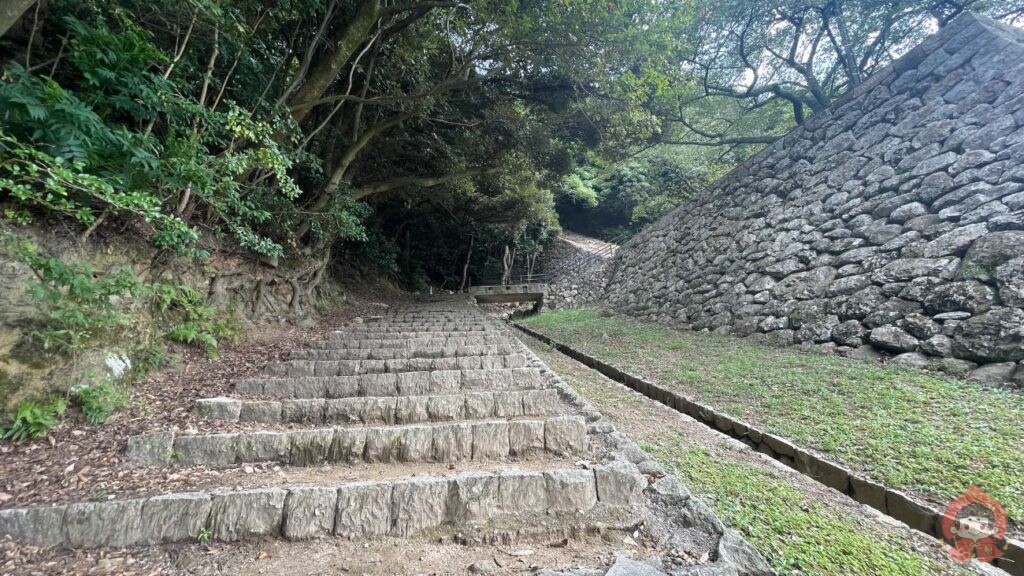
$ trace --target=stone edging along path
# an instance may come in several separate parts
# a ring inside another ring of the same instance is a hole
[[[836,463],[805,450],[778,436],[768,433],[684,396],[628,373],[517,322],[510,323],[524,333],[553,347],[561,353],[646,396],[732,437],[752,443],[756,450],[770,456],[825,485],[849,496],[856,501],[865,504],[930,536],[942,539],[942,512],[916,502],[906,494],[862,477]],[[994,565],[1015,576],[1024,576],[1024,542],[1010,539],[1008,549],[1003,557],[995,560]]]

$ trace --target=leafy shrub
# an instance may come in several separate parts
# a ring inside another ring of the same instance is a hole
[[[159,282],[153,284],[151,288],[152,297],[151,301],[157,316],[162,318],[169,326],[164,335],[171,341],[188,344],[199,344],[212,356],[216,354],[219,338],[233,335],[235,331],[220,315],[216,309],[206,305],[204,296],[190,287]]]
[[[66,412],[66,402],[62,396],[53,398],[47,402],[27,401],[20,403],[9,415],[11,423],[0,426],[0,438],[18,441],[33,438],[39,438],[45,436],[48,430],[56,424],[58,418]]]
[[[37,278],[28,285],[30,295],[46,308],[47,320],[34,334],[41,342],[44,349],[73,354],[110,331],[127,323],[128,317],[117,308],[112,299],[137,295],[142,288],[128,267],[103,274],[95,273],[86,262],[65,262],[58,258],[40,255],[30,241],[18,240],[10,233],[2,237],[2,245],[12,258],[27,265]]]
[[[86,386],[75,387],[72,392],[76,402],[90,423],[96,425],[104,423],[111,414],[126,407],[129,399],[129,394],[128,390],[116,386],[108,382]]]

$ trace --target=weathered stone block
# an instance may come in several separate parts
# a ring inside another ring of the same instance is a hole
[[[587,443],[585,422],[582,417],[572,416],[563,416],[548,419],[545,423],[545,450],[558,455],[579,455],[586,449]]]
[[[249,422],[254,422],[273,423],[281,421],[282,407],[280,401],[266,401],[252,400],[241,403],[238,421]]]
[[[272,461],[287,462],[291,448],[291,440],[287,432],[267,431],[255,431],[237,436],[235,444],[236,455],[239,462],[268,462]]]
[[[397,461],[399,457],[401,430],[393,428],[370,428],[366,429],[365,452],[365,460],[369,463],[385,463]]]
[[[214,493],[212,497],[208,526],[214,539],[230,542],[256,536],[276,535],[280,533],[287,490],[278,488],[267,488],[225,493]]]
[[[844,493],[850,492],[850,476],[849,471],[836,464],[797,448],[795,457],[796,469],[810,476],[825,485]]]
[[[95,502],[82,502],[67,505],[64,517],[63,525],[67,545],[74,547],[97,547],[106,546],[119,547],[132,545],[139,542],[142,525],[142,507],[145,500],[138,499],[134,500]]]
[[[451,517],[453,522],[484,522],[499,515],[501,511],[500,477],[492,473],[472,473],[457,476],[452,479],[454,497],[451,508]]]
[[[914,351],[921,342],[903,330],[894,326],[880,326],[872,330],[869,336],[871,343],[876,346],[883,349],[898,352]]]
[[[451,487],[451,480],[443,478],[423,478],[408,480],[394,484],[392,491],[392,506],[391,510],[392,526],[389,535],[401,537],[410,536],[422,530],[442,525],[449,520],[449,503]]]
[[[523,410],[522,395],[516,391],[499,391],[494,393],[494,402],[495,408],[494,416],[501,418],[511,418],[523,415]]]
[[[545,447],[544,438],[545,423],[538,421],[514,421],[509,423],[509,456],[520,458],[529,457],[544,451]]]
[[[398,459],[404,462],[425,462],[430,460],[432,453],[433,428],[429,426],[409,426],[401,429]]]
[[[460,420],[464,418],[466,401],[464,397],[455,395],[428,396],[426,409],[429,420],[434,422],[438,422]]]
[[[509,438],[509,422],[484,422],[472,425],[473,435],[473,443],[472,456],[473,460],[502,459],[508,457],[510,449]]]
[[[222,466],[231,465],[237,462],[236,447],[237,433],[223,434],[179,436],[174,440],[173,463],[178,466],[195,466],[199,465],[212,466]]]
[[[200,399],[195,402],[194,410],[199,417],[214,420],[235,421],[239,420],[242,402],[232,398],[219,397],[215,398]]]
[[[515,514],[546,511],[548,506],[547,497],[547,482],[543,473],[539,472],[506,472],[500,474],[500,506],[502,511],[507,514]]]
[[[335,429],[326,429],[293,431],[288,433],[291,443],[288,461],[292,466],[310,466],[328,461],[335,435]]]
[[[473,431],[470,424],[455,424],[451,425],[433,428],[431,454],[431,461],[446,463],[465,461],[472,458],[473,450]]]
[[[613,506],[632,506],[638,501],[647,483],[635,464],[619,460],[594,468],[598,501]]]
[[[60,504],[59,506],[42,506],[27,508],[17,508],[0,510],[0,537],[10,536],[15,540],[26,544],[40,546],[50,546],[61,545],[67,542],[63,526],[66,507]]]
[[[430,385],[430,393],[437,394],[448,394],[457,393],[462,387],[461,381],[462,373],[456,370],[440,370],[429,373]]]
[[[154,496],[145,501],[142,507],[138,544],[155,544],[193,540],[197,538],[206,525],[211,508],[211,496],[205,493],[194,492]]]
[[[336,512],[338,501],[338,490],[334,488],[312,487],[298,487],[289,489],[286,497],[283,515],[282,532],[285,538],[292,540],[306,539],[329,534],[334,530]]]
[[[915,529],[930,535],[936,534],[938,515],[930,508],[916,502],[906,495],[900,492],[892,490],[886,490],[886,510],[889,515]]]
[[[886,498],[885,496],[886,488],[882,485],[857,476],[850,476],[851,496],[856,501],[867,505],[875,509],[884,513],[886,512]]]
[[[334,532],[338,536],[361,535],[387,535],[391,528],[392,494],[392,485],[384,482],[364,482],[351,484],[341,487],[338,492]]]
[[[423,377],[413,377],[401,378],[394,374],[388,374],[378,373],[376,374],[367,374],[359,378],[359,390],[361,395],[366,396],[380,396],[387,397],[394,396],[399,393],[399,381],[404,381],[407,387],[411,385],[414,381],[423,382]]]
[[[495,401],[493,392],[470,392],[465,395],[465,410],[466,418],[474,419],[489,418],[493,417],[495,413]]]
[[[149,434],[130,436],[127,443],[127,457],[131,460],[144,465],[155,466],[165,466],[169,465],[174,449],[174,442],[175,436],[173,432],[159,432]]]
[[[553,512],[588,512],[597,502],[596,482],[594,472],[589,470],[557,470],[544,472],[548,509]]]
[[[362,428],[335,428],[328,454],[328,461],[335,462],[355,463],[364,461],[364,456],[366,444],[367,430]]]
[[[326,399],[291,399],[282,401],[281,405],[282,409],[281,417],[283,422],[296,423],[300,423],[319,424],[324,422],[325,408]]]
[[[325,402],[325,422],[332,424],[357,424],[365,422],[366,412],[366,399],[360,398],[343,398],[339,399],[330,399]]]

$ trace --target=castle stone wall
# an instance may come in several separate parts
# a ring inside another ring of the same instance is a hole
[[[749,336],[854,355],[869,355],[878,349],[896,355],[904,363],[972,373],[980,379],[1024,381],[1024,272],[1024,31],[966,14],[771,146],[625,244],[611,266],[603,300],[609,308],[646,319]]]

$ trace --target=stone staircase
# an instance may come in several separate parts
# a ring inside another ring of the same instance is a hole
[[[161,469],[228,469],[265,463],[303,474],[266,475],[258,486],[151,495],[133,499],[85,502],[0,510],[0,533],[29,544],[78,548],[143,545],[211,539],[228,542],[255,537],[282,537],[292,541],[326,536],[406,538],[428,533],[432,538],[472,538],[478,542],[506,542],[638,527],[673,501],[686,542],[717,558],[714,546],[730,554],[739,538],[717,545],[725,530],[702,505],[665,477],[655,463],[588,406],[507,331],[464,298],[450,297],[419,301],[367,322],[349,325],[266,367],[264,377],[236,381],[231,397],[197,399],[194,407],[200,426],[183,432],[158,432],[128,437],[126,456],[133,464]],[[679,545],[678,534],[665,537]]]

